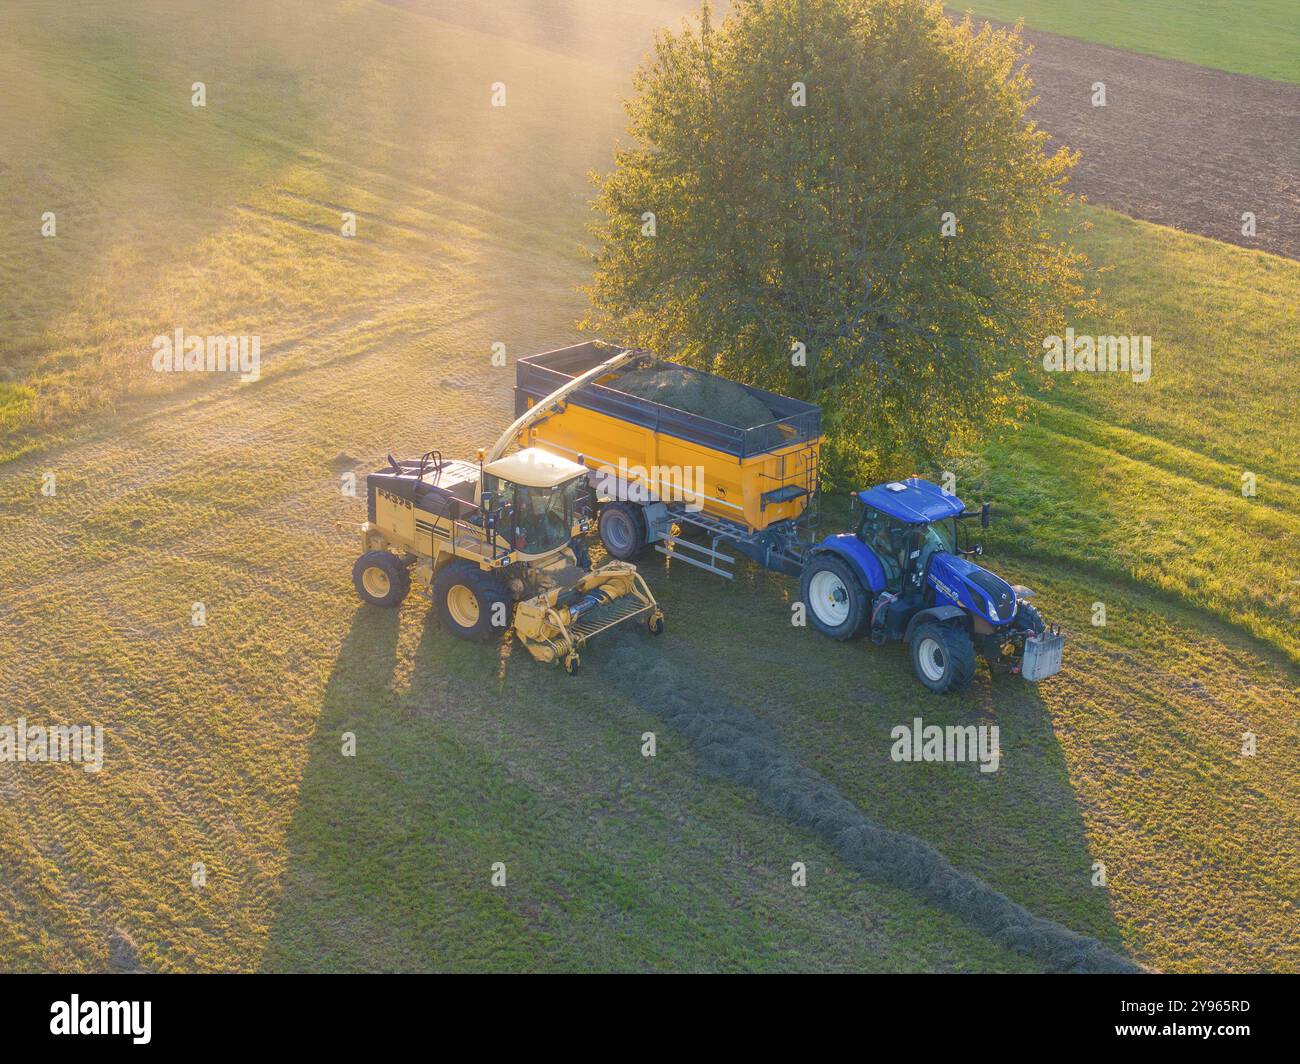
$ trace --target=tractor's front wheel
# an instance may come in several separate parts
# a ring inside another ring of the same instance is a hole
[[[912,636],[911,649],[914,668],[917,676],[926,687],[938,694],[964,690],[974,678],[976,659],[975,649],[970,637],[963,629],[951,624],[927,623],[918,627]]]
[[[823,634],[837,640],[848,640],[860,634],[867,619],[868,595],[847,563],[832,554],[820,554],[811,558],[804,568],[800,580],[801,598],[813,627]]]
[[[438,573],[433,584],[433,599],[442,623],[454,634],[466,640],[483,640],[502,635],[511,622],[511,604],[507,592],[494,575],[485,572],[472,562],[463,559],[449,561]]]
[[[1036,607],[1027,602],[1020,602],[1017,606],[1015,617],[1015,622],[1017,626],[1035,635],[1040,635],[1045,631],[1046,625],[1040,613]]]
[[[372,605],[391,608],[398,607],[410,591],[410,577],[404,565],[395,555],[385,550],[373,550],[365,553],[356,562],[353,569],[354,586],[361,599]]]

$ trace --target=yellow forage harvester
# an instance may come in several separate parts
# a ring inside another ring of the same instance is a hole
[[[592,530],[581,503],[587,494],[588,467],[531,446],[504,457],[507,447],[533,422],[554,412],[568,394],[591,379],[645,357],[639,352],[626,349],[532,406],[508,428],[490,452],[480,451],[475,461],[447,460],[436,449],[415,460],[388,459],[388,467],[367,476],[368,520],[362,526],[362,553],[352,572],[359,597],[374,605],[396,607],[407,597],[413,580],[428,588],[444,625],[466,640],[498,637],[512,630],[534,659],[562,664],[571,674],[578,669],[581,648],[596,635],[641,618],[653,635],[664,632],[665,616],[634,565],[618,560],[593,571],[580,538]]]

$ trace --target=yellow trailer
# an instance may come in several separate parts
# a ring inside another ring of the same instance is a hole
[[[770,567],[797,574],[804,530],[815,519],[822,434],[820,407],[748,386],[739,386],[770,413],[770,420],[743,428],[633,395],[619,389],[619,379],[630,367],[622,366],[571,390],[549,415],[535,416],[517,436],[520,446],[538,448],[587,466],[601,506],[598,532],[609,555],[624,560],[648,545],[667,555],[730,578],[725,566],[736,560],[722,549],[730,546]],[[607,360],[619,350],[597,341],[530,356],[517,362],[515,413],[521,417],[565,384]],[[704,388],[715,375],[680,367],[686,374],[698,374]],[[640,362],[654,362],[647,353]]]

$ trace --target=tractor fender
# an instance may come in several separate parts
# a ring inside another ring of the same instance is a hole
[[[967,612],[960,607],[952,605],[945,605],[919,611],[909,621],[904,634],[904,642],[910,643],[915,628],[929,622],[941,623],[959,618],[967,619]]]
[[[831,553],[843,559],[848,565],[871,595],[879,594],[885,587],[885,573],[875,553],[852,533],[841,533],[826,537],[812,549],[809,556],[824,553]]]

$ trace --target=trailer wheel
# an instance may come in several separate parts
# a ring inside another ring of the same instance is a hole
[[[805,566],[800,579],[801,598],[813,627],[823,634],[837,640],[847,640],[859,635],[867,619],[868,595],[855,575],[844,561],[832,554],[821,554],[813,556]]]
[[[638,505],[626,502],[609,503],[602,508],[598,523],[599,536],[606,552],[615,559],[626,560],[638,553],[646,544],[646,527],[643,513]]]
[[[917,676],[926,687],[938,694],[965,689],[974,678],[976,659],[974,645],[966,632],[953,624],[927,623],[919,626],[912,635],[911,648],[914,669]]]
[[[464,559],[457,559],[447,563],[438,573],[433,583],[433,597],[440,619],[453,634],[468,640],[484,640],[502,635],[510,623],[512,614],[508,594],[496,577],[483,571],[474,563]]]
[[[410,577],[405,567],[397,557],[387,550],[371,550],[362,555],[354,565],[353,572],[354,587],[362,600],[372,605],[390,608],[398,607],[410,591]]]

